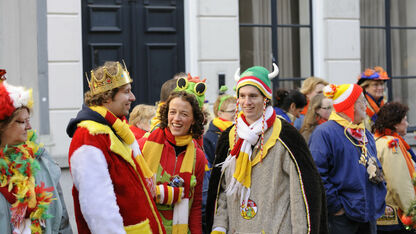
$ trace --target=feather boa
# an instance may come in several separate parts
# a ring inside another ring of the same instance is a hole
[[[32,141],[29,141],[25,143],[17,146],[6,147],[0,150],[0,191],[11,205],[11,221],[14,228],[13,233],[19,233],[28,232],[29,224],[31,232],[41,234],[43,226],[45,226],[45,219],[53,217],[47,213],[49,206],[53,199],[53,187],[46,188],[44,182],[39,185],[35,185],[35,175],[40,169],[39,162],[35,159],[38,154],[38,150],[39,146]],[[35,139],[29,132],[29,138]]]
[[[265,121],[262,117],[252,124],[248,125],[243,113],[241,113],[236,122],[236,133],[239,138],[228,156],[223,163],[222,171],[228,168],[227,173],[227,178],[232,178],[225,191],[228,196],[231,196],[235,194],[240,195],[240,201],[242,205],[246,204],[250,195],[252,163],[252,147],[257,143],[259,139],[266,130],[271,127],[276,119],[276,115],[274,109],[270,106],[265,109]],[[264,154],[259,157],[264,158]]]

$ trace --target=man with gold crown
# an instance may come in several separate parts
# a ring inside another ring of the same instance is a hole
[[[207,231],[215,234],[230,233],[327,233],[325,194],[321,180],[305,142],[302,137],[293,126],[277,117],[271,104],[272,90],[270,78],[274,78],[278,73],[278,67],[273,63],[274,70],[270,75],[266,68],[258,66],[249,68],[239,76],[236,89],[237,95],[237,111],[239,107],[243,110],[238,114],[234,125],[223,132],[217,143],[216,156],[209,186],[206,212],[207,222]]]
[[[375,142],[372,134],[365,129],[364,122],[366,115],[366,105],[362,88],[356,84],[335,85],[331,84],[324,88],[324,95],[332,99],[335,112],[332,112],[327,122],[320,125],[315,129],[310,138],[309,147],[322,178],[325,187],[327,199],[329,231],[334,234],[353,233],[376,233],[376,220],[384,214],[386,189],[380,164],[378,160]]]
[[[106,62],[105,64],[92,71],[89,83],[90,91],[85,92],[85,103],[75,119],[71,119],[67,128],[67,133],[72,139],[69,151],[69,163],[74,184],[73,193],[76,219],[79,233],[166,233],[154,202],[155,189],[152,174],[140,154],[139,146],[130,129],[125,117],[128,115],[131,103],[136,100],[131,90],[131,79],[127,70],[121,66],[119,62]]]

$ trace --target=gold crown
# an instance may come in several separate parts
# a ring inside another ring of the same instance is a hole
[[[97,79],[94,74],[94,70],[91,70],[91,79],[89,80],[87,75],[87,79],[91,93],[94,95],[108,91],[126,84],[131,83],[133,82],[129,75],[129,73],[124,63],[124,69],[119,62],[115,62],[117,63],[117,67],[118,69],[117,74],[113,75],[112,75],[107,71],[107,67],[103,66],[103,76],[101,79]]]

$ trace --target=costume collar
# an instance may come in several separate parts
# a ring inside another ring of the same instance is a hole
[[[329,119],[334,121],[345,128],[358,129],[364,129],[365,127],[363,122],[362,122],[359,124],[354,124],[353,122],[349,121],[342,117],[340,115],[333,111],[330,116]]]

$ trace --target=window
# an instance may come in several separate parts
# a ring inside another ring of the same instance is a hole
[[[416,45],[414,42],[416,39],[416,15],[413,13],[416,8],[416,1],[412,0],[402,0],[398,1],[384,0],[360,0],[360,7],[361,41],[361,70],[371,67],[379,65],[385,68],[391,78],[387,85],[388,100],[399,101],[409,106],[408,120],[412,131],[416,130],[416,110],[414,102],[416,95],[416,62]]]
[[[274,87],[282,87],[290,89],[300,87],[301,80],[313,75],[312,18],[311,8],[312,0],[239,0],[240,45],[240,54],[241,72],[249,67],[257,65],[263,66],[271,70],[272,68],[272,62],[276,62],[280,69],[280,73],[278,77],[273,80]]]

